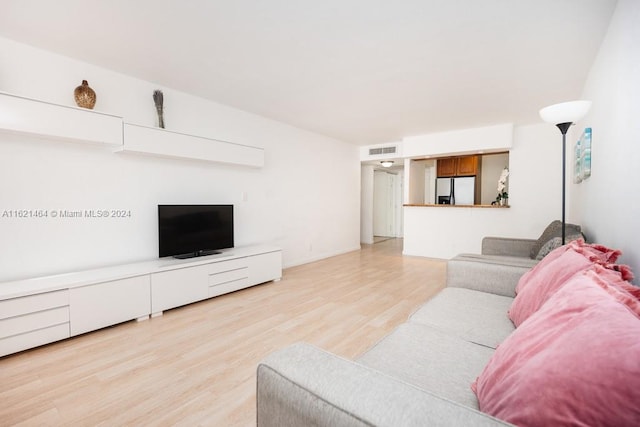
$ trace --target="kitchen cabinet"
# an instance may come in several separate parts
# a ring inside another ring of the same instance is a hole
[[[456,175],[456,160],[455,156],[450,158],[437,159],[437,177],[451,177]]]
[[[437,164],[437,176],[441,177],[476,176],[478,174],[479,164],[479,156],[475,155],[463,156],[438,159]]]
[[[478,171],[478,156],[472,156],[457,157],[456,168],[456,176],[475,176]]]

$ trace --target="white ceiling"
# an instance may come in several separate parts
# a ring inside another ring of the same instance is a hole
[[[372,144],[398,140],[404,136],[508,122],[519,124],[540,122],[536,111],[546,105],[580,97],[588,71],[606,31],[617,0],[203,0],[0,0],[0,36],[36,46],[234,107],[357,144]]]

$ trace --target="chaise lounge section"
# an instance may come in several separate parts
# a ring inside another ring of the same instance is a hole
[[[481,254],[460,254],[450,260],[448,264],[447,277],[447,285],[454,287],[469,287],[473,289],[483,290],[490,287],[493,292],[508,296],[515,297],[514,290],[519,278],[533,267],[550,252],[562,245],[561,233],[563,224],[558,220],[553,220],[537,239],[494,237],[485,237],[482,241]],[[566,243],[584,238],[579,225],[571,224],[566,224]]]

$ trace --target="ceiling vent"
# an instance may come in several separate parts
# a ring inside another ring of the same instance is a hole
[[[369,155],[393,154],[397,153],[396,152],[397,146],[388,146],[390,147],[385,147],[373,148],[369,149]]]

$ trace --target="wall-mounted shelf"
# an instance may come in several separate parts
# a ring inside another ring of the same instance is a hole
[[[257,147],[170,131],[164,129],[124,123],[122,117],[71,106],[66,106],[0,92],[0,131],[18,134],[34,135],[64,141],[110,145],[115,146],[114,152],[133,153],[156,156],[187,159],[255,167],[264,167],[264,149]]]
[[[115,150],[116,152],[145,154],[156,156],[201,160],[222,163],[258,167],[264,166],[264,149],[256,147],[169,131],[163,129],[124,123],[124,138],[123,145]]]
[[[76,107],[61,105],[0,92],[0,130],[16,133],[20,133],[41,136],[75,142],[83,142],[112,145],[121,145],[123,141],[122,129],[123,121],[121,117]]]

